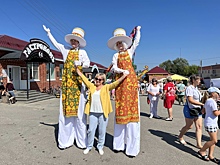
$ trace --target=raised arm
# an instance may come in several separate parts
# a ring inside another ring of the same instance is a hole
[[[78,69],[77,65],[79,65],[79,64],[76,60],[75,65],[77,74],[82,78],[82,80],[87,87],[89,88],[94,85],[94,84],[90,82],[87,78],[88,77],[85,77],[83,73]]]
[[[140,39],[141,35],[140,32],[141,26],[137,26],[136,29],[137,30],[136,33],[134,41],[130,49],[129,50],[131,55],[133,55],[135,51],[135,50],[139,44]]]
[[[61,52],[64,52],[62,51],[66,48],[63,47],[65,46],[57,42],[51,33],[49,28],[47,28],[44,24],[43,27],[45,31],[46,33],[47,31],[47,34],[50,40],[55,47]]]

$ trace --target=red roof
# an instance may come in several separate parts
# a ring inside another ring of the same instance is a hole
[[[161,68],[157,66],[153,68],[146,73],[149,74],[169,74],[167,71],[162,68]]]
[[[9,48],[7,49],[17,50],[22,51],[24,48],[29,42],[18,39],[10,36],[4,35],[0,35],[0,47]],[[63,57],[61,53],[55,50],[52,50],[51,48],[51,50],[53,54],[55,59],[63,59]],[[93,66],[95,64],[99,68],[107,69],[106,67],[100,64],[93,62],[91,62],[90,65]]]
[[[5,35],[0,35],[0,47],[3,47],[11,49],[19,50],[23,50],[23,49],[28,43],[28,42],[15,38]]]

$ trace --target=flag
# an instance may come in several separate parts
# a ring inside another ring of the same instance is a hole
[[[132,46],[135,39],[137,28],[136,30],[137,26],[135,26],[133,30],[132,30],[130,34],[130,38],[132,39],[132,43],[131,45],[129,48],[127,49],[131,48],[131,47]],[[132,62],[134,62],[135,52],[134,53],[132,56]]]

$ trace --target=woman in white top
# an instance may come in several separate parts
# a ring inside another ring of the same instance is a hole
[[[158,105],[159,97],[161,93],[159,84],[158,84],[156,79],[154,77],[152,80],[152,84],[149,85],[147,89],[148,95],[150,102],[150,117],[148,118],[154,118],[152,117],[159,118],[159,116],[157,114],[157,109]]]
[[[217,143],[218,139],[217,140],[218,125],[218,115],[220,115],[220,111],[218,110],[216,101],[217,101],[219,97],[220,91],[218,88],[214,87],[211,87],[207,90],[209,97],[206,101],[203,108],[203,113],[207,114],[205,116],[204,123],[205,129],[208,133],[210,137],[210,141],[206,142],[202,148],[198,151],[199,156],[204,160],[206,161],[210,160],[218,164],[220,163],[220,160],[216,158],[213,156],[215,144]],[[206,151],[206,150],[209,149],[209,152],[207,156]]]
[[[200,83],[200,77],[195,75],[191,75],[193,76],[190,76],[190,85],[186,89],[185,93],[186,97],[186,102],[184,106],[183,111],[185,119],[185,125],[180,131],[179,138],[179,142],[184,145],[186,145],[186,143],[184,139],[183,138],[184,134],[190,129],[192,128],[193,123],[195,123],[196,130],[196,134],[197,148],[202,148],[202,142],[201,144],[202,134],[202,113],[200,113],[196,116],[191,116],[190,113],[190,109],[195,108],[201,108],[204,104],[201,102],[202,96],[200,92],[197,87]]]

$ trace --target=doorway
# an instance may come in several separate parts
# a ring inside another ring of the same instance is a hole
[[[9,65],[7,66],[8,76],[8,81],[12,79],[13,79],[13,83],[15,90],[17,90],[26,89],[27,87],[26,83],[27,85],[25,74],[26,76],[26,68],[22,68],[19,66],[15,66]],[[25,80],[24,78],[25,76]]]

